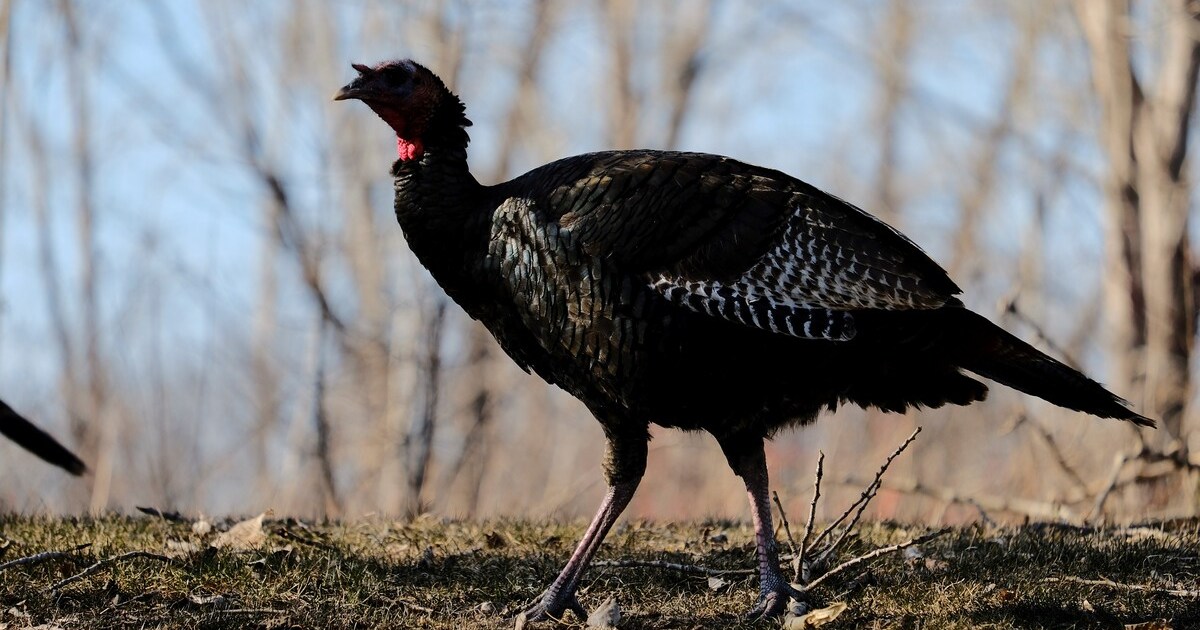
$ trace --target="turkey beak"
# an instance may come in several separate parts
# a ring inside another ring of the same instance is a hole
[[[365,93],[360,86],[355,85],[356,81],[349,84],[343,87],[334,95],[333,100],[337,101],[353,99],[362,99]]]
[[[362,100],[373,91],[364,87],[364,80],[372,75],[373,69],[363,64],[353,63],[352,68],[358,72],[359,76],[353,81],[340,89],[335,95],[333,99],[335,101],[354,99]]]

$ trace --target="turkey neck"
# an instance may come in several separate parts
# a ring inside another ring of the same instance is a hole
[[[486,188],[480,185],[470,172],[467,162],[468,135],[464,127],[470,124],[458,106],[457,111],[442,111],[431,120],[423,137],[423,153],[415,159],[396,161],[393,166],[396,216],[412,251],[445,289],[457,300],[456,289],[469,282],[471,274],[470,263],[486,251],[490,210],[486,203]]]

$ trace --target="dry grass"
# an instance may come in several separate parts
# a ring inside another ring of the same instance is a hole
[[[190,525],[150,517],[58,518],[0,516],[0,536],[9,541],[0,564],[43,552],[90,546],[53,559],[0,569],[0,629],[47,625],[69,628],[114,627],[252,627],[275,628],[390,627],[512,627],[508,618],[552,579],[584,524],[420,520],[410,523],[377,520],[309,525],[287,520],[265,521],[263,539],[245,541],[255,549],[213,548],[217,533],[196,534]],[[819,603],[846,602],[849,609],[826,628],[1112,627],[1161,620],[1156,628],[1185,628],[1200,625],[1200,527],[1193,520],[1136,528],[1093,530],[1047,525],[1010,528],[965,527],[924,545],[917,552],[887,557],[816,590]],[[595,567],[586,577],[580,600],[592,607],[614,595],[624,613],[623,628],[776,627],[772,622],[746,623],[737,614],[750,606],[757,592],[753,578],[735,575],[725,589],[711,591],[707,579],[658,568]],[[744,524],[717,521],[688,524],[619,524],[600,553],[601,558],[672,561],[719,569],[746,569],[752,567],[752,531]],[[900,542],[924,530],[891,524],[865,524],[857,529],[846,554],[859,554],[877,545]],[[109,563],[55,591],[54,585],[101,561],[131,551],[153,552]],[[1074,580],[1111,580],[1116,586]]]

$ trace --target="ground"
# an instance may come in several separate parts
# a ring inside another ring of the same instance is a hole
[[[420,518],[410,523],[375,519],[353,522],[308,524],[289,519],[254,519],[223,535],[235,521],[190,523],[143,515],[75,519],[0,515],[0,628],[193,627],[320,628],[359,627],[434,628],[512,628],[512,616],[553,578],[585,523],[497,521],[477,523]],[[821,628],[1200,628],[1200,521],[1185,521],[1133,527],[1093,529],[1043,523],[1011,528],[976,525],[953,529],[937,539],[847,571],[814,590],[817,605],[846,603],[845,611]],[[614,596],[622,614],[621,628],[776,628],[779,622],[746,622],[738,615],[752,605],[757,591],[754,577],[735,573],[723,575],[725,583],[669,568],[601,566],[586,574],[579,598],[590,609]],[[599,560],[664,561],[715,570],[745,570],[753,566],[752,530],[744,523],[712,521],[683,524],[634,522],[618,524],[599,553]],[[879,546],[901,542],[928,531],[922,527],[882,523],[857,526],[836,563]]]

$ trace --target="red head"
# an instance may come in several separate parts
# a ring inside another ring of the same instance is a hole
[[[419,159],[424,152],[426,133],[436,113],[447,97],[458,102],[437,76],[424,67],[410,60],[384,62],[373,67],[356,63],[351,66],[360,73],[356,79],[339,90],[333,100],[357,99],[364,102],[396,132],[400,160]]]

